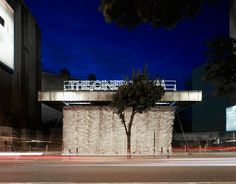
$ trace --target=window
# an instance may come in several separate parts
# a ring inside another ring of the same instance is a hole
[[[5,22],[3,18],[0,16],[0,24],[4,27]]]

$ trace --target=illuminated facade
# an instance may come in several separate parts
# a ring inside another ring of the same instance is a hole
[[[126,155],[126,136],[125,131],[120,119],[114,112],[110,105],[114,92],[115,85],[117,81],[108,82],[96,81],[65,81],[64,91],[43,91],[38,93],[38,100],[42,102],[58,108],[60,106],[63,110],[63,154],[96,155]],[[141,114],[136,114],[132,128],[131,141],[131,151],[133,155],[149,155],[166,153],[171,152],[172,133],[173,129],[174,115],[177,107],[183,104],[201,101],[202,95],[201,91],[176,91],[176,85],[171,89],[173,90],[166,91],[162,99],[157,104],[157,106]],[[126,118],[130,117],[130,111],[126,111]]]
[[[118,116],[113,111],[112,107],[108,106],[95,106],[73,106],[65,107],[63,111],[63,139],[64,147],[63,154],[97,155],[126,155],[127,151],[126,137],[125,130]],[[156,107],[142,114],[136,114],[133,124],[131,136],[131,151],[132,155],[150,155],[171,152],[171,147],[173,127],[175,109],[172,107]],[[126,119],[130,118],[130,111],[126,111]]]

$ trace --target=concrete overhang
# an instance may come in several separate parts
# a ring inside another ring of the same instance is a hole
[[[91,104],[98,105],[109,104],[112,100],[112,95],[116,92],[106,91],[41,91],[39,92],[38,93],[38,101],[50,106],[59,110],[62,110],[63,106],[70,104],[71,105],[75,104],[80,105],[89,103]],[[177,107],[178,112],[179,111],[196,102],[198,102],[202,101],[202,91],[197,90],[193,90],[191,91],[166,91],[164,96],[163,97],[158,103],[160,105],[169,105]]]
[[[98,91],[44,91],[40,92],[38,92],[38,101],[45,102],[55,102],[59,101],[64,102],[111,102],[112,100],[112,95],[116,92]],[[161,102],[197,102],[202,101],[202,91],[197,90],[195,91],[166,91],[163,97],[160,101]]]

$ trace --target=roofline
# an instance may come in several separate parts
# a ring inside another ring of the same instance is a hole
[[[112,100],[112,95],[116,92],[114,91],[39,91],[38,94],[38,101],[41,102],[111,102]],[[202,101],[202,91],[198,90],[187,91],[183,90],[184,91],[166,91],[163,97],[160,101],[161,102],[198,102]]]

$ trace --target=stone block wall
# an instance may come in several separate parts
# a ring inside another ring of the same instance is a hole
[[[72,106],[68,107],[64,107],[63,114],[63,145],[64,147],[63,154],[97,155],[126,155],[126,137],[125,130],[118,116],[113,111],[112,107],[108,106]],[[171,146],[174,116],[174,108],[170,107],[156,107],[142,114],[135,114],[134,123],[132,128],[131,143],[131,149],[132,155],[149,155],[167,153],[168,149],[171,153]],[[128,120],[130,116],[130,111],[126,111],[126,119]]]

